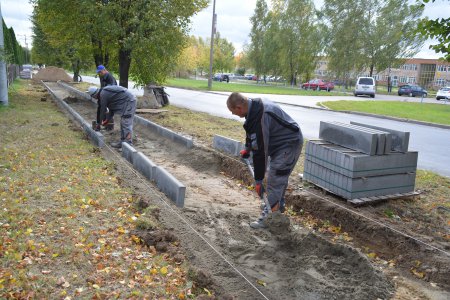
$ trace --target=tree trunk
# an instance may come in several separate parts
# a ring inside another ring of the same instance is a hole
[[[129,69],[131,64],[131,56],[130,58],[131,51],[129,50],[120,49],[119,52],[119,76],[120,80],[119,81],[119,85],[123,87],[128,88]]]
[[[153,91],[153,89],[154,85],[150,84],[144,86],[144,92],[143,96],[138,98],[137,107],[138,108],[147,108],[154,109],[161,108],[162,105],[159,103]]]
[[[80,81],[79,79],[81,78],[79,74],[80,70],[80,60],[77,60],[73,62],[72,63],[73,76],[73,80],[74,82],[78,82]]]
[[[369,77],[372,77],[374,68],[374,64],[371,64],[370,67],[370,72]]]

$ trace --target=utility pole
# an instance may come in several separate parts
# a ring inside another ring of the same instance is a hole
[[[6,66],[6,61],[5,63],[4,58],[1,54],[0,57],[0,104],[4,105],[8,105],[8,89],[7,85]],[[0,25],[0,54],[3,53],[4,47],[4,40],[3,25]],[[4,20],[3,19],[1,11],[1,3],[0,5],[0,20]]]
[[[210,62],[209,69],[208,86],[208,90],[211,90],[212,88],[212,77],[213,55],[214,37],[216,30],[217,17],[215,13],[215,4],[216,2],[217,1],[213,0],[213,11],[212,24],[211,35],[210,54]]]
[[[18,36],[22,36],[24,37],[25,45],[25,60],[24,64],[28,64],[28,51],[27,36],[24,34],[18,34]]]

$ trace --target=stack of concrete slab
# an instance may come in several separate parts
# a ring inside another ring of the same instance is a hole
[[[350,200],[371,197],[410,193],[414,191],[415,181],[415,174],[417,167],[418,152],[408,151],[409,133],[363,124],[353,123],[349,124],[334,122],[321,122],[319,136],[320,140],[311,140],[306,144],[304,174],[303,178],[331,192]]]

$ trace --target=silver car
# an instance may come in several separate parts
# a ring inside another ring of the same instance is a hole
[[[439,100],[444,99],[450,100],[450,87],[443,87],[439,89],[436,95],[436,100]]]

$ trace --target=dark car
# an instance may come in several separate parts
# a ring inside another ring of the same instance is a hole
[[[427,97],[427,91],[421,87],[416,85],[404,85],[398,88],[398,94],[399,96],[406,95],[411,97],[420,96]]]
[[[334,83],[330,82],[326,82],[320,79],[313,79],[306,83],[303,83],[302,86],[303,89],[322,90],[330,91],[334,89]]]
[[[218,73],[214,75],[213,80],[216,81],[222,82],[225,81],[228,83],[230,80],[229,75],[225,74],[220,74]]]

